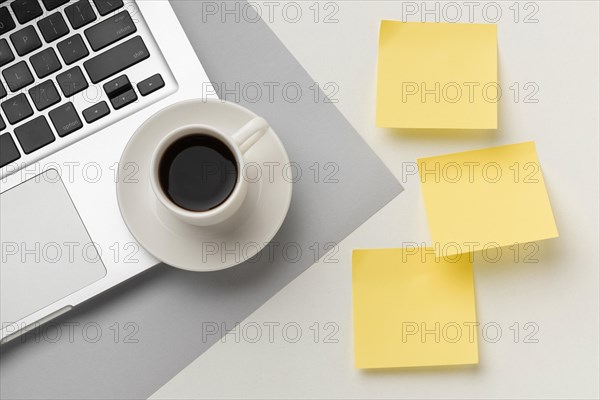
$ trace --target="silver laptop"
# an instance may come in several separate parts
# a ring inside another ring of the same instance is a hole
[[[0,341],[4,343],[70,310],[91,298],[155,265],[158,261],[144,251],[131,235],[122,221],[116,198],[115,181],[118,168],[127,168],[125,175],[135,180],[136,166],[118,166],[119,158],[126,144],[139,125],[151,115],[169,104],[209,93],[209,80],[190,45],[169,3],[161,0],[0,0],[0,7],[0,304]]]

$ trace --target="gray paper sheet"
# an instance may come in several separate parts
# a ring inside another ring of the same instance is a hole
[[[0,397],[5,398],[94,398],[146,398],[217,341],[222,334],[242,320],[314,263],[314,243],[321,249],[331,242],[339,242],[402,191],[402,187],[334,105],[323,101],[325,95],[320,91],[320,101],[316,101],[310,88],[315,82],[263,21],[237,23],[230,18],[223,24],[219,17],[201,21],[202,1],[173,1],[173,6],[198,56],[222,97],[238,102],[265,117],[280,136],[292,161],[298,163],[304,176],[294,184],[292,202],[286,221],[274,240],[282,246],[292,242],[304,252],[298,260],[290,261],[294,256],[283,257],[281,251],[273,251],[274,257],[262,257],[259,262],[247,262],[234,268],[214,273],[191,273],[161,265],[97,298],[54,322],[43,335],[28,335],[25,341],[18,339],[2,347],[0,365]],[[237,82],[240,86],[287,84],[301,88],[304,94],[296,101],[291,86],[286,99],[264,95],[259,100],[250,92],[237,96],[226,88],[234,88]],[[215,323],[220,327],[217,335],[203,335],[209,325],[213,328]],[[60,327],[63,336],[53,344],[53,332]],[[320,173],[315,184],[315,167]],[[98,330],[102,336],[96,340]]]

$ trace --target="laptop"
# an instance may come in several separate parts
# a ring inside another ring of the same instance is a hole
[[[0,289],[0,343],[5,343],[76,307],[91,298],[159,263],[139,245],[129,232],[120,215],[115,188],[116,178],[136,181],[136,165],[118,165],[121,153],[135,130],[150,116],[166,106],[185,99],[214,95],[208,79],[169,3],[163,0],[1,0],[0,5]]]

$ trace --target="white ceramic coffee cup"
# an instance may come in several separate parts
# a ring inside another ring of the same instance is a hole
[[[243,174],[245,164],[244,155],[269,129],[268,123],[262,117],[256,117],[248,122],[233,135],[228,135],[211,126],[198,124],[186,125],[178,128],[170,132],[160,141],[151,158],[150,179],[152,189],[159,202],[174,216],[184,222],[198,226],[209,226],[221,223],[232,217],[239,209],[245,199],[249,183],[244,179]],[[171,201],[161,187],[159,179],[159,165],[165,151],[176,141],[186,136],[198,134],[207,135],[217,139],[226,145],[232,152],[236,161],[238,174],[236,184],[230,195],[223,203],[212,209],[204,211],[191,211],[181,207]]]

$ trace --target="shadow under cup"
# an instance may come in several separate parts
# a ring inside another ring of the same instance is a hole
[[[229,146],[218,138],[213,136],[201,133],[191,133],[177,139],[166,148],[158,162],[158,182],[163,193],[173,204],[188,211],[201,212],[212,210],[224,203],[232,194],[237,184],[239,172],[236,156]]]

